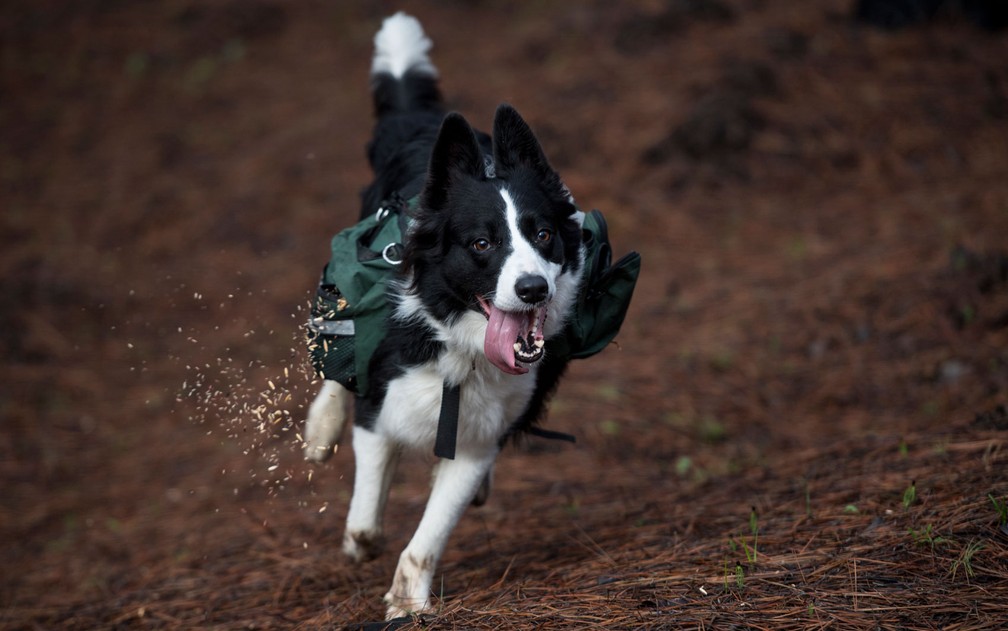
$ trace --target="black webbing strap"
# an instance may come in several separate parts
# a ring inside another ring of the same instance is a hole
[[[434,455],[440,458],[454,459],[455,455],[460,405],[460,385],[450,386],[444,382],[442,394],[441,404],[434,450]],[[552,440],[560,440],[576,444],[576,437],[566,433],[544,429],[537,426],[532,426],[525,430],[530,434],[542,438]]]
[[[553,440],[560,440],[572,443],[576,443],[576,437],[573,435],[561,432],[543,429],[537,426],[533,426],[526,429],[527,433],[541,438]]]
[[[443,387],[440,412],[434,449],[435,456],[448,459],[454,459],[455,455],[460,403],[460,385],[450,386],[444,382]]]

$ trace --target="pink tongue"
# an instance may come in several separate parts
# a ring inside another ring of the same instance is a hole
[[[484,344],[484,352],[487,358],[496,366],[506,373],[516,375],[527,373],[528,368],[516,364],[514,346],[519,334],[527,334],[527,330],[523,330],[527,325],[527,314],[519,312],[504,312],[491,304],[489,317]]]

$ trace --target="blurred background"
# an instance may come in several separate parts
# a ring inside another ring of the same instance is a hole
[[[517,557],[525,575],[547,581],[553,575],[535,562],[561,562],[574,528],[595,533],[611,522],[664,523],[689,533],[706,496],[716,506],[760,504],[732,485],[821,451],[824,477],[858,461],[846,444],[933,445],[950,429],[1004,432],[1008,375],[1008,45],[1004,2],[731,0],[347,2],[257,0],[35,1],[0,8],[0,485],[0,625],[16,628],[288,624],[380,615],[380,596],[426,498],[428,459],[404,463],[390,508],[390,555],[373,565],[348,569],[336,553],[353,472],[349,448],[315,470],[301,463],[298,432],[313,391],[299,332],[332,235],[358,216],[358,193],[371,177],[363,154],[372,122],[367,85],[373,35],[385,16],[401,8],[419,17],[436,46],[432,52],[449,105],[485,130],[499,101],[511,102],[526,117],[581,206],[605,212],[616,255],[636,249],[644,258],[641,282],[617,345],[569,371],[545,426],[578,435],[576,448],[534,441],[504,451],[491,504],[462,522],[445,561],[457,578],[448,591],[493,584]],[[528,551],[528,532],[540,532],[543,549]],[[1004,491],[1004,472],[983,474]],[[634,545],[612,533],[609,546]]]

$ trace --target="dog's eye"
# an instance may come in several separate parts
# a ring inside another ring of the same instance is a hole
[[[491,248],[491,244],[486,238],[481,238],[474,241],[471,245],[472,249],[477,252],[485,252]]]
[[[537,240],[541,243],[548,243],[552,238],[553,234],[551,230],[545,229],[541,229],[537,234]]]

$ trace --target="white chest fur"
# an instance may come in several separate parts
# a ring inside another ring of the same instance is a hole
[[[460,453],[485,453],[487,449],[496,449],[497,442],[527,406],[535,386],[536,366],[524,375],[507,375],[492,365],[480,354],[447,350],[439,359],[408,369],[406,373],[390,382],[382,407],[375,424],[375,430],[407,449],[415,448],[427,452],[433,449],[440,413],[442,390],[446,378],[452,383],[459,383],[461,387],[457,448]]]

